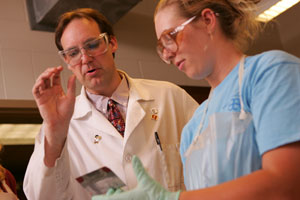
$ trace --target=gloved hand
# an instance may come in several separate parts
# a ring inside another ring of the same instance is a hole
[[[179,199],[180,191],[174,192],[170,192],[168,191],[164,188],[157,182],[150,177],[145,170],[141,162],[138,157],[134,156],[133,155],[132,163],[135,174],[136,175],[138,184],[137,187],[131,190],[117,194],[113,192],[112,191],[113,195],[108,196],[102,195],[100,195],[92,197],[92,200],[129,200],[127,199],[134,200],[177,200]]]
[[[124,192],[122,189],[118,188],[109,188],[107,192],[106,191],[106,196],[109,196],[117,194]]]

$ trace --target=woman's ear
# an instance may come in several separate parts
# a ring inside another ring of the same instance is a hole
[[[110,36],[109,45],[111,45],[111,49],[112,53],[115,53],[117,51],[118,47],[118,45],[117,40],[115,36]]]
[[[214,11],[208,8],[206,8],[201,12],[201,16],[203,20],[206,27],[208,33],[211,34],[214,32],[216,25],[216,15]]]

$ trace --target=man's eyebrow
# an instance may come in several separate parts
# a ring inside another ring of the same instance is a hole
[[[86,44],[86,43],[94,40],[98,38],[98,35],[97,37],[89,38],[82,43],[85,44]]]
[[[96,37],[92,37],[85,40],[82,44],[82,45],[86,45],[85,44],[98,38],[98,36]],[[79,48],[78,46],[71,46],[73,47],[68,47],[70,48],[63,50],[66,51],[67,51]]]
[[[75,49],[79,48],[77,47],[79,46],[75,46],[71,47],[67,49],[63,50],[65,51],[69,51]]]

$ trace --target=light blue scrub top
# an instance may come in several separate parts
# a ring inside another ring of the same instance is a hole
[[[260,155],[279,146],[298,141],[300,140],[300,60],[296,57],[281,51],[269,51],[253,56],[246,57],[245,62],[245,69],[241,94],[244,105],[244,110],[251,113],[253,118],[254,132],[253,131]],[[238,64],[222,82],[215,88],[209,104],[206,116],[204,122],[203,131],[207,127],[208,121],[211,114],[219,112],[240,112],[239,86],[238,83]],[[185,153],[188,148],[197,134],[196,131],[201,120],[206,101],[198,107],[189,123],[184,128],[182,134],[180,150],[183,165],[185,171]],[[201,161],[199,157],[199,166]]]

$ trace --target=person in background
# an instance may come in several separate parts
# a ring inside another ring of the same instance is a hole
[[[184,180],[187,191],[170,192],[165,189],[148,175],[136,156],[133,160],[133,165],[138,181],[138,185],[135,189],[117,194],[111,192],[105,196],[95,196],[92,200],[117,200],[128,199],[135,200],[146,199],[175,200],[179,199],[222,200],[284,199],[295,200],[300,199],[300,106],[300,59],[277,49],[250,56],[245,54],[246,47],[261,28],[255,18],[255,1],[245,0],[161,0],[157,6],[154,18],[156,33],[158,39],[157,48],[160,57],[167,63],[174,65],[192,79],[206,79],[212,88],[207,100],[201,104],[188,124],[184,127],[181,140],[180,152],[184,169]]]
[[[107,167],[123,181],[126,189],[134,188],[137,183],[131,165],[132,155],[138,155],[149,172],[158,182],[173,191],[184,188],[182,169],[179,151],[180,134],[184,126],[188,121],[199,104],[181,88],[169,82],[140,79],[133,79],[123,71],[117,70],[114,60],[114,55],[119,47],[111,26],[102,14],[93,9],[81,8],[61,15],[55,34],[55,40],[61,56],[73,74],[69,79],[66,93],[62,90],[61,79],[62,66],[49,68],[38,77],[32,89],[33,94],[43,120],[43,124],[39,134],[36,138],[34,151],[28,165],[24,181],[24,191],[28,199],[32,200],[63,199],[70,199],[77,200],[90,199],[94,193],[82,186],[77,180],[82,180],[83,176],[103,167]],[[75,77],[83,85],[80,96],[75,97]]]
[[[5,168],[0,164],[0,199],[3,200],[18,200],[17,195],[16,185],[16,181],[14,177],[10,171]],[[0,147],[0,151],[1,153],[3,147],[1,144]]]

